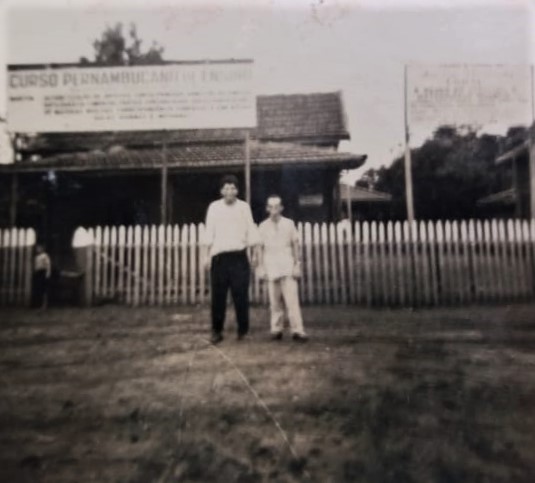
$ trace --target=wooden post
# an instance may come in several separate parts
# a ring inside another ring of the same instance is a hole
[[[245,196],[247,204],[251,204],[251,177],[250,154],[250,135],[248,130],[245,135],[244,149],[245,159]]]
[[[530,70],[531,74],[530,78],[531,82],[530,89],[531,87],[531,97],[532,119],[532,123],[531,128],[528,132],[529,146],[529,173],[530,179],[529,183],[530,191],[530,217],[535,220],[535,142],[534,138],[535,134],[532,129],[535,129],[535,112],[534,73],[534,67],[532,64]]]
[[[160,224],[164,226],[167,222],[167,199],[168,177],[167,154],[167,140],[165,137],[162,147],[162,156],[161,179],[161,191],[160,214]]]
[[[404,161],[405,183],[406,206],[407,214],[407,219],[411,225],[414,220],[414,206],[412,180],[412,169],[410,145],[410,135],[408,122],[408,98],[407,66],[405,64],[404,71],[404,114],[405,136],[405,150]]]
[[[514,217],[519,219],[522,215],[522,206],[519,186],[518,179],[518,174],[517,159],[516,154],[512,160],[512,182],[513,188],[515,195],[515,204]],[[530,157],[531,159],[531,152]]]
[[[349,222],[352,223],[353,219],[352,208],[352,203],[350,185],[346,183],[346,191],[347,199],[346,197],[347,209],[347,213]]]
[[[17,221],[17,215],[18,193],[18,176],[17,172],[12,174],[11,183],[10,205],[9,216],[9,222],[12,227],[16,225]]]

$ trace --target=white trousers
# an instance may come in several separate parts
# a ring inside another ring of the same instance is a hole
[[[298,284],[296,280],[291,276],[287,276],[276,280],[269,280],[268,285],[271,319],[271,333],[276,334],[282,332],[284,327],[284,317],[286,308],[292,334],[305,335],[301,311],[299,303]]]

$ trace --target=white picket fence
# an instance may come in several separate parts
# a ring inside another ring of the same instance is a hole
[[[29,305],[31,300],[32,256],[36,237],[33,229],[13,228],[8,229],[0,229],[0,306]]]
[[[508,220],[472,221],[456,222],[362,222],[350,227],[333,224],[298,224],[301,242],[303,275],[300,284],[301,301],[307,304],[356,304],[370,306],[425,306],[531,300],[535,299],[535,221]],[[94,240],[88,259],[86,287],[93,301],[107,300],[134,305],[164,305],[205,303],[209,297],[209,278],[202,266],[199,242],[204,226],[191,224],[182,226],[159,226],[99,227],[87,230],[89,237]],[[255,303],[267,303],[267,287],[253,273],[251,287],[251,300]]]

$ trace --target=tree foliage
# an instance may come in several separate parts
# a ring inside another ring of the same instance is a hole
[[[164,49],[155,41],[145,52],[142,48],[143,41],[139,38],[135,24],[130,25],[127,36],[124,35],[122,23],[118,23],[112,27],[108,26],[101,35],[93,42],[94,56],[94,61],[90,62],[87,58],[83,57],[79,61],[84,65],[112,66],[131,65],[154,65],[164,63],[163,56]]]
[[[415,214],[420,219],[459,219],[477,217],[481,215],[476,201],[489,194],[503,189],[500,170],[496,165],[495,160],[504,145],[509,145],[525,135],[525,130],[518,128],[511,128],[505,138],[445,126],[438,129],[421,147],[411,150],[413,186]],[[390,193],[393,197],[392,216],[402,220],[405,216],[404,157],[400,156],[389,166],[368,170],[357,184]]]

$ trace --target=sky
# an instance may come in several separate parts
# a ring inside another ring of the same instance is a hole
[[[76,62],[80,56],[92,57],[92,42],[107,25],[136,23],[141,38],[148,44],[154,40],[165,47],[164,57],[168,60],[235,58],[253,58],[255,62],[255,90],[257,94],[300,93],[342,91],[351,140],[342,142],[339,150],[368,155],[367,163],[355,176],[364,169],[386,165],[403,152],[404,129],[403,118],[403,65],[414,63],[499,63],[512,64],[533,63],[535,41],[530,0],[254,0],[194,0],[151,2],[150,10],[137,0],[124,1],[70,0],[41,1],[33,0],[0,0],[0,66],[10,63]],[[419,145],[437,126],[427,125],[414,134],[412,144]],[[0,89],[5,92],[5,69],[0,69]],[[6,116],[5,96],[1,96],[0,116]]]

